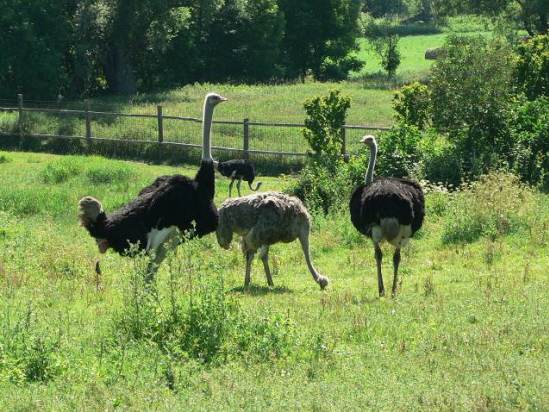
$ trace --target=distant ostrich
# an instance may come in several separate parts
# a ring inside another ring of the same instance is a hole
[[[241,246],[246,262],[245,287],[249,286],[251,274],[251,266],[254,255],[259,250],[259,257],[263,262],[264,268],[269,286],[273,286],[268,260],[269,246],[279,242],[289,243],[296,239],[300,241],[308,267],[315,281],[324,289],[328,284],[328,278],[318,273],[311,262],[309,248],[310,217],[305,207],[298,198],[275,192],[266,192],[249,195],[241,198],[227,199],[219,209],[219,225],[216,232],[218,243],[222,247],[228,250],[234,233],[241,236]]]
[[[263,182],[259,181],[254,189],[252,185],[255,178],[255,174],[253,166],[247,160],[235,159],[223,162],[214,162],[220,174],[231,179],[229,186],[229,197],[231,197],[232,187],[235,180],[238,179],[237,187],[238,195],[241,196],[240,187],[241,181],[243,180],[247,182],[251,191],[258,191]]]
[[[210,93],[205,96],[203,111],[203,133],[201,165],[194,179],[179,175],[160,176],[150,185],[141,190],[138,196],[120,209],[107,216],[100,202],[91,196],[83,197],[79,202],[80,222],[96,240],[100,252],[105,253],[110,247],[122,255],[127,255],[131,244],[137,244],[137,251],[144,251],[153,258],[149,263],[148,275],[151,279],[158,267],[165,257],[169,249],[175,247],[180,241],[179,234],[195,227],[196,235],[203,236],[214,231],[218,224],[218,213],[213,200],[215,192],[215,173],[211,151],[211,140],[210,136],[214,107],[227,99],[215,93]]]
[[[377,145],[374,136],[367,135],[360,141],[370,147],[370,157],[364,185],[360,185],[352,195],[350,202],[350,210],[352,223],[359,232],[371,238],[374,244],[377,267],[379,296],[383,296],[385,292],[381,270],[382,260],[382,252],[378,243],[386,240],[396,248],[393,257],[394,273],[392,292],[393,297],[397,292],[398,269],[401,258],[400,249],[408,244],[411,237],[421,228],[425,213],[424,195],[421,186],[416,182],[407,179],[391,178],[382,178],[372,181],[377,152]]]

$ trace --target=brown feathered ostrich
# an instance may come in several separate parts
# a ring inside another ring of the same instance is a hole
[[[123,207],[107,216],[98,200],[89,196],[82,198],[79,203],[80,222],[96,240],[100,252],[104,253],[111,248],[122,255],[128,255],[130,245],[137,245],[137,251],[144,251],[152,257],[149,264],[148,277],[152,277],[169,250],[179,243],[180,233],[188,231],[194,227],[196,235],[203,236],[216,230],[218,223],[218,212],[213,200],[215,192],[215,171],[211,151],[211,131],[214,108],[226,98],[214,93],[208,93],[205,98],[203,109],[203,132],[201,165],[194,179],[180,175],[159,176],[150,186],[143,188],[138,196]]]
[[[328,278],[318,273],[311,262],[309,247],[310,217],[305,207],[298,198],[275,192],[265,192],[227,200],[219,207],[219,223],[216,234],[219,245],[223,248],[229,249],[234,233],[241,236],[241,246],[246,262],[245,287],[249,286],[251,275],[251,266],[254,255],[259,249],[259,256],[262,261],[269,286],[273,286],[268,260],[269,246],[279,242],[289,243],[298,238],[301,244],[307,265],[314,279],[323,290],[328,284]]]
[[[396,248],[393,257],[394,275],[392,289],[393,296],[397,293],[398,283],[398,270],[401,257],[400,252],[401,248],[407,245],[410,239],[421,227],[424,219],[425,211],[424,195],[421,187],[418,183],[411,180],[388,177],[372,180],[377,153],[377,145],[374,136],[368,135],[362,138],[361,142],[370,147],[370,157],[365,179],[365,184],[358,187],[352,195],[350,202],[350,210],[352,223],[359,232],[371,238],[374,244],[377,269],[379,296],[383,296],[385,292],[381,268],[382,264],[382,253],[379,243],[385,240]]]

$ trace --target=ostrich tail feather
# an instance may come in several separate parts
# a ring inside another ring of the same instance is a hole
[[[400,229],[399,221],[395,218],[382,218],[380,222],[381,229],[383,237],[389,241],[389,242],[394,239],[399,235]]]

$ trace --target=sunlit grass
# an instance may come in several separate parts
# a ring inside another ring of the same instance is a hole
[[[157,278],[158,295],[149,297],[138,288],[139,262],[110,253],[100,256],[94,242],[76,222],[78,198],[89,194],[101,199],[108,213],[133,198],[140,189],[160,174],[180,172],[192,177],[198,165],[175,168],[86,157],[0,152],[8,161],[0,163],[0,410],[86,411],[123,410],[243,410],[252,411],[307,410],[326,411],[361,410],[545,410],[549,408],[549,341],[547,337],[549,300],[547,293],[549,202],[546,196],[532,192],[519,203],[506,199],[523,222],[508,234],[482,235],[474,243],[442,244],[446,223],[452,221],[460,193],[431,192],[427,196],[427,218],[420,234],[403,253],[401,266],[402,288],[398,298],[377,298],[374,254],[370,242],[357,235],[346,213],[325,217],[315,214],[311,242],[313,261],[318,270],[330,278],[330,287],[322,293],[309,274],[298,243],[274,245],[271,256],[275,287],[267,287],[261,261],[254,261],[251,290],[244,291],[244,259],[235,244],[229,252],[219,248],[213,235],[180,247],[177,255],[162,266]],[[263,190],[286,190],[293,178],[260,176]],[[218,176],[215,202],[219,205],[227,197],[229,181]],[[114,171],[109,181],[87,179],[89,169]],[[391,248],[384,248],[384,281],[391,284]],[[480,197],[483,210],[490,210],[490,185]],[[200,358],[200,345],[206,345],[213,359]],[[220,348],[207,332],[223,333]],[[511,179],[503,185],[509,197],[515,196]],[[188,312],[190,293],[195,295],[194,312]],[[103,272],[99,277],[93,268],[100,259]],[[194,321],[199,328],[190,333],[185,329]],[[204,314],[191,322],[188,313]],[[228,317],[217,316],[223,307]]]

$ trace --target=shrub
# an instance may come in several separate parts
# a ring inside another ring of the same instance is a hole
[[[288,188],[287,192],[301,199],[309,210],[313,213],[318,212],[325,214],[338,211],[347,206],[352,184],[347,166],[341,159],[328,164],[324,158],[312,158],[306,167],[302,170],[298,181]]]
[[[0,164],[5,163],[13,162],[11,161],[13,160],[9,157],[4,155],[0,155]]]
[[[541,96],[545,96],[549,97],[549,35],[538,35],[519,45],[517,49],[517,58],[515,70],[515,76],[518,86],[526,95],[528,99],[533,100]]]
[[[85,174],[88,181],[93,184],[106,184],[118,182],[127,182],[132,175],[132,172],[129,166],[122,163],[118,164],[114,164],[106,162],[101,162],[98,164],[93,164],[86,170]]]
[[[71,157],[63,157],[58,160],[51,163],[47,164],[40,174],[41,179],[45,183],[62,183],[68,180],[72,177],[76,176],[81,173],[81,164]]]
[[[420,129],[423,129],[429,120],[430,112],[430,92],[427,86],[418,82],[415,82],[411,84],[403,87],[395,94],[393,100],[393,107],[396,112],[396,119],[401,123],[415,126]]]
[[[511,54],[507,45],[501,41],[489,41],[482,37],[449,37],[444,47],[446,52],[433,68],[430,82],[432,109],[431,118],[437,131],[447,132],[455,147],[466,171],[475,174],[484,173],[502,161],[506,161],[509,150],[509,120],[513,105],[512,73]]]
[[[319,96],[306,100],[304,104],[304,108],[307,115],[305,122],[306,127],[303,131],[303,135],[310,146],[314,154],[319,155],[326,154],[332,156],[338,155],[341,151],[342,146],[341,133],[341,128],[345,123],[346,115],[347,111],[350,107],[350,97],[341,95],[339,90],[331,90],[327,96]]]
[[[534,192],[519,181],[518,177],[511,174],[499,172],[494,172],[489,174],[481,176],[479,180],[462,186],[446,211],[447,218],[442,231],[442,242],[446,244],[457,243],[467,243],[474,242],[482,236],[488,236],[494,239],[514,232],[526,225],[527,217],[536,206]]]
[[[549,190],[549,98],[544,96],[532,101],[526,102],[517,108],[516,116],[511,129],[512,138],[515,143],[512,150],[512,166],[515,171],[523,180],[536,185],[540,185],[545,190]]]
[[[412,125],[403,124],[393,128],[379,139],[379,150],[376,165],[376,174],[383,176],[390,176],[401,177],[414,175],[422,156],[421,151],[421,145],[422,137],[421,133],[417,127]]]
[[[319,80],[324,81],[342,81],[347,79],[350,71],[359,72],[365,64],[354,56],[347,56],[342,59],[336,60],[329,58],[325,59],[320,68]]]

